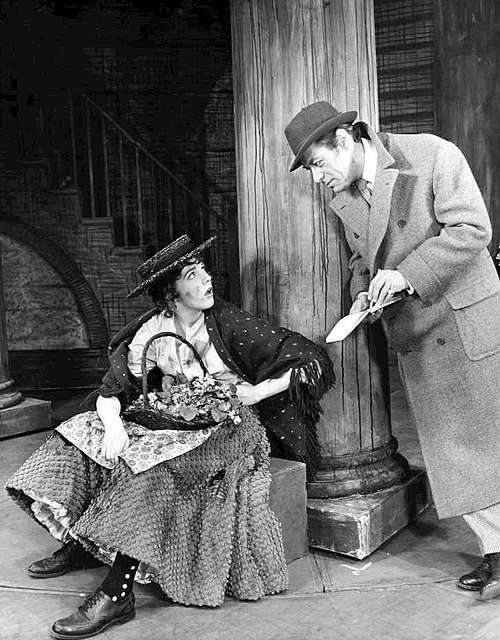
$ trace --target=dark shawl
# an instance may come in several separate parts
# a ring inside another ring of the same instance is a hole
[[[289,390],[264,400],[256,406],[269,438],[273,455],[306,462],[308,466],[308,474],[310,478],[319,463],[319,449],[316,432],[316,424],[321,413],[320,398],[334,383],[333,363],[324,349],[296,332],[273,325],[217,297],[214,306],[205,312],[207,329],[212,343],[223,361],[236,373],[249,383],[256,384],[269,378],[277,378],[290,368],[292,372]],[[114,337],[109,346],[110,370],[104,375],[102,386],[91,395],[118,396],[123,408],[141,393],[140,384],[127,368],[127,357],[128,345],[141,325],[159,311],[152,309],[131,322]],[[148,376],[151,386],[156,373],[154,369]]]

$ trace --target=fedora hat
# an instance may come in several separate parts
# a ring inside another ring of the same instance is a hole
[[[342,124],[352,124],[357,116],[357,111],[349,111],[341,113],[326,101],[319,101],[304,108],[292,119],[285,129],[285,135],[295,157],[289,171],[293,171],[302,164],[301,157],[307,149],[310,146],[324,134]]]
[[[134,297],[145,290],[161,278],[168,272],[178,266],[184,261],[200,253],[217,239],[215,235],[208,240],[197,246],[188,235],[183,235],[162,249],[140,265],[137,269],[137,274],[142,278],[143,282],[129,293],[127,297],[130,298]]]

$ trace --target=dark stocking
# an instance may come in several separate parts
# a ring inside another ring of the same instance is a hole
[[[135,559],[118,552],[110,572],[103,582],[101,586],[102,591],[108,595],[115,602],[122,600],[132,592],[134,579],[139,562]]]

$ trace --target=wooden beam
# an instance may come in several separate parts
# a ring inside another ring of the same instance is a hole
[[[242,302],[243,307],[268,317],[272,322],[298,331],[326,347],[324,340],[331,327],[349,308],[351,303],[348,292],[348,254],[340,239],[339,222],[328,207],[328,195],[312,182],[309,172],[299,170],[293,175],[288,171],[293,158],[284,135],[284,127],[302,107],[319,100],[328,100],[341,111],[355,109],[363,119],[377,129],[378,117],[373,2],[363,0],[339,0],[327,3],[322,0],[231,0],[238,203]],[[398,483],[405,475],[406,463],[397,451],[390,427],[387,360],[383,337],[377,330],[360,329],[353,337],[328,347],[335,366],[338,382],[335,390],[327,394],[323,403],[324,413],[319,428],[322,461],[320,471],[308,487],[309,497],[328,497],[369,492]]]

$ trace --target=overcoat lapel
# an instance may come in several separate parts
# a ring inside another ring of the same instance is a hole
[[[335,195],[330,204],[330,206],[337,216],[342,220],[343,224],[354,232],[364,237],[366,233],[367,221],[370,211],[370,207],[354,185],[352,185],[348,191],[341,192]]]
[[[366,233],[368,254],[366,260],[373,275],[377,254],[388,227],[390,213],[393,188],[399,173],[398,169],[392,167],[395,161],[373,129],[366,124],[368,135],[374,144],[377,151],[377,167],[372,198],[370,207],[353,184],[349,189],[335,195],[330,204],[332,209],[344,224],[363,237]],[[381,134],[382,139],[385,134]]]
[[[368,265],[371,273],[374,273],[375,265],[377,254],[387,230],[391,208],[392,194],[395,182],[399,174],[399,170],[395,168],[391,168],[395,161],[383,145],[381,140],[370,127],[367,127],[370,138],[374,143],[377,153],[377,167],[371,204],[370,213],[368,220]]]

